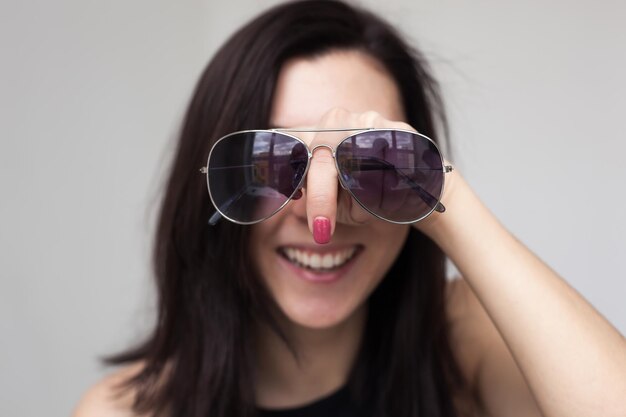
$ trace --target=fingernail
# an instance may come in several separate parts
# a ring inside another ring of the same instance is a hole
[[[331,229],[330,224],[330,220],[325,217],[319,216],[314,219],[313,226],[313,236],[316,243],[321,244],[327,244],[330,240],[330,233]]]

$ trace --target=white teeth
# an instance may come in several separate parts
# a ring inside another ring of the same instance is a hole
[[[320,255],[316,254],[314,254],[310,257],[310,261],[309,264],[312,268],[319,269],[321,266],[321,259]]]
[[[327,269],[332,268],[335,263],[332,254],[327,254],[323,256],[321,263],[322,263],[322,267]],[[336,263],[339,264],[339,262]]]
[[[356,252],[356,247],[351,248],[332,253],[327,253],[323,255],[315,253],[310,253],[291,247],[283,248],[283,252],[290,261],[308,269],[319,270],[329,270],[338,268],[350,260]]]

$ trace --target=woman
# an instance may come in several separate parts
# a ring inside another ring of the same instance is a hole
[[[443,195],[435,195],[388,163],[391,153],[401,151],[393,139],[373,145],[366,155],[345,144],[372,127],[388,135],[405,135],[437,152],[435,146],[414,131],[436,140],[445,120],[436,84],[421,56],[406,45],[392,28],[373,15],[335,1],[310,1],[281,5],[261,15],[237,32],[217,53],[199,81],[187,113],[160,214],[154,254],[159,302],[158,322],[148,341],[110,361],[128,365],[88,391],[75,416],[128,415],[198,416],[307,415],[445,416],[468,415],[625,416],[626,344],[622,336],[559,277],[510,235],[478,200],[458,172],[439,162],[438,175],[446,180]],[[272,158],[254,162],[254,186],[236,194],[238,179],[229,174],[211,181],[220,163],[244,158],[227,135],[239,130],[285,128],[253,134],[256,139],[265,134],[289,144],[280,169],[269,168]],[[376,203],[357,193],[377,180],[389,194],[401,183],[423,202],[381,197]],[[412,225],[393,214],[420,205],[427,208]],[[464,278],[446,282],[444,256],[453,261]],[[204,177],[198,173],[211,149],[208,196]],[[350,163],[377,167],[370,172],[350,170]],[[268,204],[240,204],[244,197]],[[274,171],[280,178],[272,188]]]

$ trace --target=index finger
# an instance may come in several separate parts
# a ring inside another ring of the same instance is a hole
[[[313,234],[315,242],[319,244],[324,244],[329,242],[333,232],[337,209],[337,200],[338,184],[337,173],[332,152],[328,145],[318,145],[312,149],[313,155],[307,176],[307,200],[306,205],[309,227]]]

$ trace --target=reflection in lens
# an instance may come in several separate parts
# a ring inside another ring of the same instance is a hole
[[[250,131],[233,134],[222,139],[215,144],[211,152],[208,165],[208,182],[211,199],[220,212],[228,218],[241,223],[249,223],[258,221],[273,215],[294,193],[302,179],[308,159],[307,149],[301,142],[294,138],[279,132],[263,131]]]
[[[443,171],[442,160],[436,145],[425,137],[414,133],[394,130],[374,130],[356,134],[344,140],[337,148],[336,156],[342,180],[357,201],[373,213],[385,219],[397,222],[409,222],[418,220],[431,212],[436,206],[441,195],[443,184]]]

